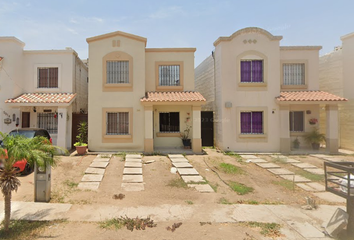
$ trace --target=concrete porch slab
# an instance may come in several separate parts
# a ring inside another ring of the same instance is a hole
[[[324,233],[323,233],[312,225],[307,222],[303,222],[287,221],[288,226],[289,225],[293,228],[304,237],[307,238],[321,238],[325,237]]]
[[[122,183],[121,186],[125,191],[143,191],[144,189],[144,184],[142,183]]]
[[[311,164],[307,163],[292,163],[293,166],[298,167],[302,169],[314,168],[318,168],[317,167]]]
[[[311,182],[312,181],[299,175],[279,175],[279,177],[280,177],[287,180],[292,181],[294,181],[296,183]]]
[[[325,186],[316,182],[309,182],[311,183],[306,183],[307,185],[311,187],[317,191],[324,192],[325,190]]]
[[[193,168],[178,168],[177,170],[178,172],[181,176],[188,175],[199,175],[199,173]]]
[[[173,158],[171,159],[170,159],[172,163],[188,163],[189,161],[187,159],[183,158]]]
[[[141,159],[135,158],[127,158],[126,157],[125,162],[140,162],[141,164],[142,160]]]
[[[205,181],[202,177],[198,175],[199,176],[181,176],[184,181],[184,182],[189,183],[193,183],[193,182],[197,183],[201,182],[205,182]]]
[[[91,163],[89,167],[96,168],[106,168],[108,166],[109,162],[94,162],[92,163]]]
[[[277,175],[293,175],[296,174],[286,169],[280,168],[274,168],[272,169],[266,169],[269,171]]]
[[[101,182],[103,178],[103,175],[91,174],[86,174],[82,177],[81,182]]]
[[[267,163],[267,161],[263,159],[259,158],[253,158],[255,159],[250,158],[252,159],[246,159],[246,161],[249,161],[255,163]]]
[[[280,168],[280,166],[273,163],[257,163],[255,164],[261,167],[266,169],[271,168]]]
[[[304,170],[314,174],[320,175],[324,175],[324,170],[319,168],[306,168],[308,169],[304,169]]]
[[[193,167],[190,163],[186,162],[173,162],[172,165],[177,168],[193,168]]]
[[[142,163],[140,162],[125,162],[125,168],[142,168]]]
[[[92,161],[95,162],[109,162],[110,160],[110,158],[97,158],[97,157]]]
[[[247,159],[251,159],[260,158],[254,155],[239,155],[243,158]]]
[[[141,175],[123,175],[123,177],[122,182],[125,183],[142,183],[143,181],[143,176]]]
[[[123,175],[142,175],[142,168],[124,168],[123,173]]]
[[[214,191],[209,184],[188,184],[188,187],[193,187],[198,191],[202,193],[214,193]]]
[[[170,159],[173,158],[183,158],[185,157],[181,154],[168,154],[168,156]]]
[[[338,196],[332,193],[328,192],[320,192],[318,193],[312,193],[316,196],[320,198],[329,202],[340,203],[346,203],[346,199]]]
[[[105,173],[105,169],[95,168],[90,168],[90,167],[86,169],[85,174],[96,174],[103,175]]]
[[[139,154],[128,154],[127,153],[126,158],[135,158],[140,159],[143,157]]]
[[[99,188],[100,182],[80,182],[78,185],[79,190],[80,189],[87,190],[97,190]]]

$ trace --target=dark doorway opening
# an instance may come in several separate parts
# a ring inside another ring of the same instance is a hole
[[[29,128],[30,126],[30,112],[22,112],[22,128]]]
[[[213,112],[211,111],[202,111],[201,114],[201,130],[202,146],[214,146],[214,129]]]

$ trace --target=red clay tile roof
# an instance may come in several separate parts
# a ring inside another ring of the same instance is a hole
[[[343,98],[327,92],[321,91],[287,91],[289,92],[284,91],[279,94],[281,95],[276,98],[279,101],[347,101],[347,99]]]
[[[76,94],[72,93],[25,93],[15,98],[9,99],[6,100],[5,103],[69,103],[75,98]]]
[[[147,92],[145,97],[141,98],[141,102],[194,102],[198,101],[200,102],[204,102],[206,101],[204,97],[198,92],[195,92],[191,91],[189,92]]]

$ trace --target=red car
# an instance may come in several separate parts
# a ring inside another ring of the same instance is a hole
[[[28,138],[33,138],[37,136],[42,136],[46,138],[52,143],[52,139],[50,136],[50,135],[47,130],[38,128],[19,128],[21,129],[16,129],[11,131],[9,134],[9,135],[13,136],[17,135],[21,135]],[[30,164],[29,165],[26,159],[22,159],[24,160],[18,161],[12,166],[17,169],[18,169],[18,172],[22,174],[28,174],[32,172],[34,170],[33,169]],[[1,168],[1,164],[0,162],[0,166]]]

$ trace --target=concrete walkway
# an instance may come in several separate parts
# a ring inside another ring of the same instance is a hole
[[[12,219],[41,220],[67,219],[70,221],[86,221],[95,222],[122,216],[135,217],[146,217],[150,216],[154,221],[159,222],[172,221],[197,222],[231,223],[252,221],[259,222],[274,222],[282,225],[282,233],[286,236],[278,239],[296,240],[301,239],[330,239],[324,235],[322,226],[324,226],[339,206],[320,205],[318,209],[314,210],[304,210],[299,207],[283,205],[247,205],[243,204],[227,205],[212,204],[198,205],[168,205],[152,206],[122,207],[110,205],[82,205],[60,204],[44,203],[22,202],[12,202]],[[2,210],[0,213],[0,221],[4,220]],[[3,206],[4,202],[0,202],[0,206]]]

